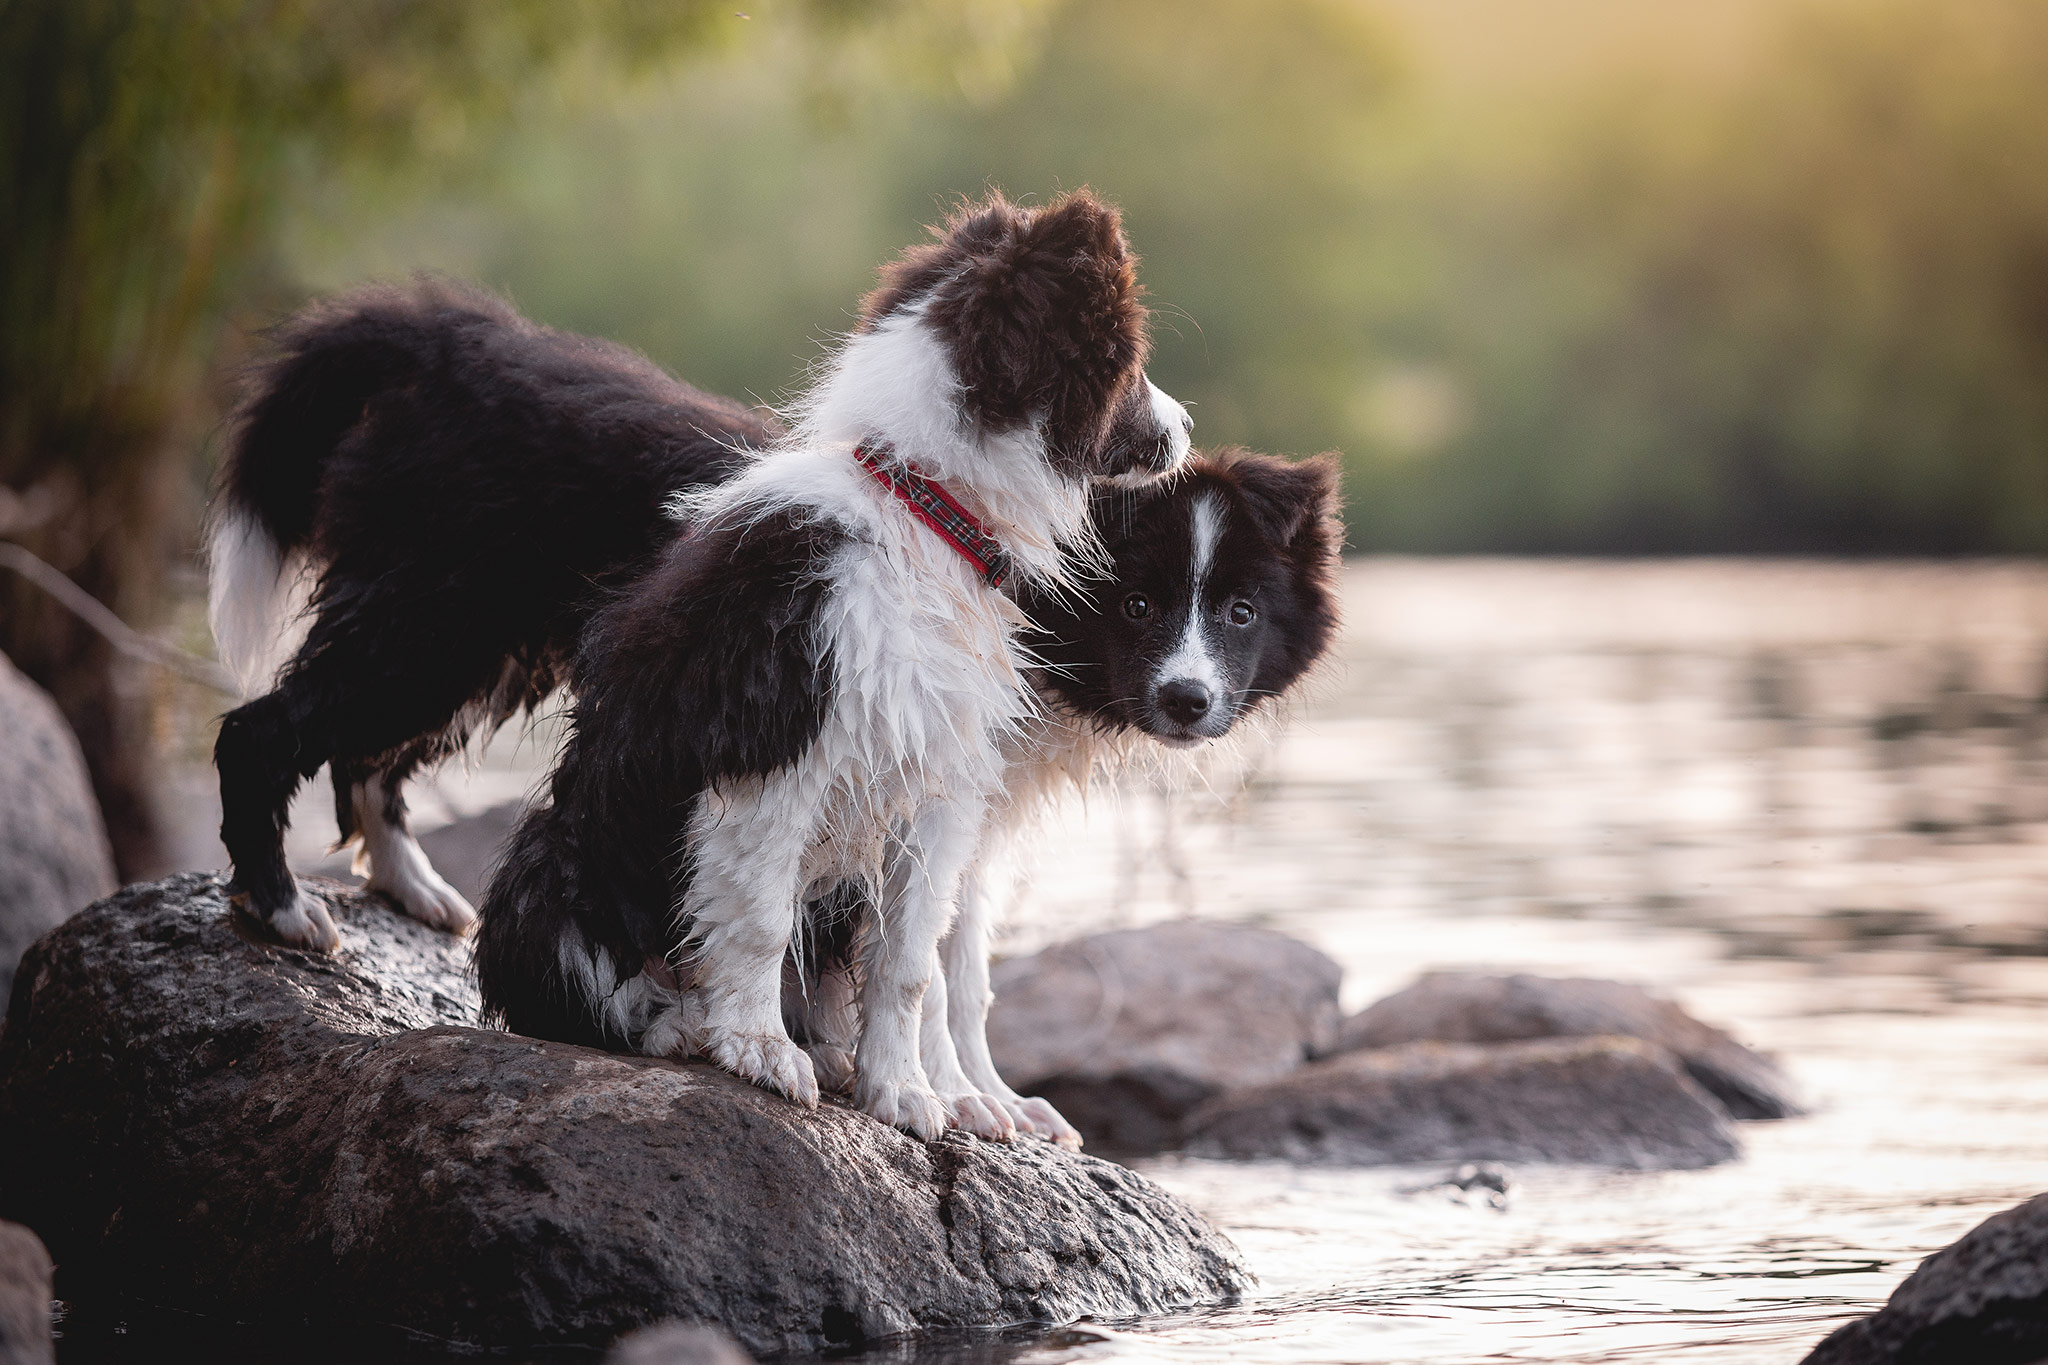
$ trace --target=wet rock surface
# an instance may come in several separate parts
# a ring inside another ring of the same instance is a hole
[[[1837,1328],[1806,1357],[1802,1365],[2022,1365],[2048,1360],[2048,1193],[1987,1219],[1952,1245],[1927,1258],[1895,1291],[1882,1311]]]
[[[1740,1153],[1725,1112],[1663,1052],[1634,1038],[1588,1038],[1487,1045],[1423,1043],[1352,1053],[1304,1067],[1278,1081],[1230,1093],[1196,1110],[1187,1121],[1187,1151],[1202,1156],[1367,1165],[1447,1160],[1568,1163],[1637,1170],[1695,1168],[1727,1160]]]
[[[1340,968],[1323,953],[1286,935],[1244,926],[1181,921],[1075,939],[996,966],[992,974],[996,1000],[988,1021],[991,1050],[998,1069],[1018,1092],[1044,1096],[1081,1130],[1092,1148],[1127,1153],[1161,1151],[1178,1143],[1184,1116],[1217,1094],[1283,1077],[1337,1041]]]
[[[1677,1057],[1694,1080],[1739,1119],[1777,1119],[1800,1114],[1790,1081],[1775,1063],[1669,1002],[1623,982],[1437,971],[1343,1022],[1340,1050],[1383,1048],[1414,1042],[1481,1043],[1611,1035],[1639,1038]]]
[[[39,1239],[30,1230],[15,1223],[0,1222],[0,1365],[53,1365],[54,1353],[51,1307],[54,1298],[51,1260]]]
[[[100,1285],[173,1308],[263,1322],[381,1322],[433,1337],[488,1346],[608,1341],[659,1319],[719,1323],[755,1353],[817,1347],[928,1327],[1146,1314],[1234,1297],[1249,1281],[1236,1250],[1193,1211],[1137,1174],[1034,1141],[999,1147],[957,1135],[926,1145],[843,1108],[807,1112],[708,1067],[620,1056],[477,1029],[464,945],[337,887],[322,887],[343,929],[344,948],[331,959],[255,941],[230,918],[219,877],[193,874],[128,888],[79,915],[30,949],[0,1043],[0,1215],[25,1222],[47,1241],[73,1297]]]
[[[0,655],[0,1005],[5,1003],[18,958],[35,939],[117,885],[109,843],[78,743],[53,700]]]

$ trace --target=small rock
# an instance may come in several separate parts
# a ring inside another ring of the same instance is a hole
[[[996,966],[989,1036],[996,1067],[1018,1092],[1046,1097],[1099,1149],[1133,1153],[1162,1150],[1177,1141],[1183,1117],[1200,1103],[1226,1090],[1274,1080],[1335,1045],[1341,970],[1327,955],[1285,935],[1251,927],[1183,921],[1072,940]]]
[[[1949,1361],[1974,1365],[2021,1365],[2048,1359],[2048,1193],[1989,1218],[1948,1247],[1930,1256],[1901,1284],[1881,1311],[1839,1327],[1806,1356],[1802,1365],[1948,1365]]]
[[[751,1358],[718,1327],[695,1323],[667,1322],[635,1331],[618,1341],[604,1358],[604,1365],[751,1365]]]
[[[126,888],[47,935],[28,951],[0,1044],[0,1214],[36,1226],[75,1285],[107,1285],[159,1306],[267,1325],[372,1322],[476,1346],[602,1345],[655,1320],[718,1322],[752,1352],[811,1351],[919,1329],[1149,1314],[1232,1299],[1250,1280],[1235,1249],[1190,1208],[1134,1172],[1033,1139],[1000,1146],[956,1134],[927,1145],[842,1106],[805,1110],[708,1066],[613,1054],[465,1026],[478,1012],[465,943],[410,921],[372,898],[314,882],[342,926],[343,948],[331,958],[257,941],[230,918],[220,877],[192,874]]]
[[[1564,1037],[1631,1036],[1652,1043],[1678,1058],[1692,1077],[1739,1119],[1778,1119],[1800,1114],[1789,1080],[1773,1062],[1672,1004],[1629,984],[1611,981],[1436,971],[1345,1021],[1338,1050],[1381,1048],[1412,1042],[1488,1043]]]
[[[0,1007],[4,1007],[18,960],[31,942],[117,885],[109,843],[79,745],[54,701],[0,654]]]
[[[54,1295],[51,1261],[42,1243],[27,1227],[0,1221],[0,1365],[52,1365],[55,1360],[51,1310]]]
[[[1589,1038],[1488,1045],[1424,1043],[1353,1053],[1306,1066],[1282,1080],[1225,1095],[1189,1116],[1187,1150],[1197,1155],[1356,1164],[1388,1164],[1450,1160],[1573,1163],[1634,1170],[1694,1168],[1730,1159],[1739,1153],[1722,1107],[1694,1084],[1667,1054],[1634,1038]]]

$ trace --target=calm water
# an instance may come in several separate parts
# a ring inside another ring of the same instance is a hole
[[[1078,1327],[1049,1337],[885,1352],[916,1361],[1791,1362],[1835,1323],[1876,1306],[1917,1259],[2048,1182],[2048,570],[2031,566],[1373,561],[1349,571],[1343,654],[1283,731],[1256,737],[1198,793],[1097,802],[1046,833],[1049,853],[1019,888],[1007,949],[1186,913],[1267,924],[1316,943],[1346,966],[1346,1007],[1360,1006],[1432,967],[1477,965],[1641,980],[1781,1058],[1813,1106],[1810,1118],[1742,1127],[1744,1159],[1706,1172],[1625,1175],[1519,1167],[1502,1209],[1430,1185],[1442,1169],[1327,1170],[1159,1159],[1141,1167],[1203,1209],[1239,1242],[1262,1282],[1244,1306],[1168,1320]],[[428,819],[478,809],[531,782],[534,749],[508,746],[415,804]],[[321,811],[301,805],[300,844],[318,846]]]

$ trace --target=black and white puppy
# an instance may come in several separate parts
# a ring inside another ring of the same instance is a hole
[[[1080,1136],[1046,1101],[1017,1096],[991,1062],[984,1027],[991,1000],[988,963],[995,922],[986,883],[991,870],[1053,797],[1148,763],[1158,743],[1185,749],[1220,737],[1294,688],[1325,655],[1339,622],[1336,572],[1342,544],[1336,463],[1328,457],[1296,462],[1230,450],[1193,459],[1185,473],[1161,484],[1097,494],[1092,514],[1110,564],[1107,581],[1091,584],[1092,606],[1063,597],[1024,593],[1034,625],[1023,638],[1042,667],[1032,673],[1045,707],[1004,740],[1005,786],[959,891],[957,917],[941,947],[941,965],[924,997],[923,1058],[926,1072],[956,1124],[986,1136],[1003,1137],[1013,1128],[1077,1146]],[[853,1033],[854,991],[872,904],[844,895],[820,908],[855,921],[814,933],[825,948],[785,993],[798,1033],[832,1074]]]
[[[1056,595],[1091,556],[1090,481],[1171,473],[1187,456],[1186,434],[1141,451],[1113,438],[1118,411],[1166,404],[1145,379],[1146,318],[1116,211],[1083,192],[1031,210],[995,198],[957,214],[937,241],[900,257],[798,411],[792,432],[722,483],[682,501],[686,526],[653,569],[592,620],[575,665],[576,707],[548,800],[523,819],[482,907],[476,963],[486,1006],[517,1032],[699,1055],[807,1105],[819,1097],[811,1060],[784,1029],[781,972],[804,898],[848,881],[882,885],[886,918],[864,959],[854,1099],[868,1114],[934,1138],[949,1118],[920,1061],[919,1021],[957,889],[1005,792],[1006,746],[1035,708],[1017,606],[882,481],[911,467],[950,492],[1003,547],[1019,582]]]
[[[461,932],[475,919],[471,907],[433,868],[406,826],[403,783],[566,682],[577,639],[597,604],[650,569],[675,528],[664,506],[674,494],[719,482],[784,433],[773,416],[694,389],[622,346],[531,324],[496,296],[447,281],[425,280],[409,286],[360,289],[310,307],[274,331],[277,357],[255,371],[226,456],[213,511],[210,615],[221,657],[256,699],[226,716],[216,750],[224,816],[221,834],[234,862],[238,907],[289,943],[327,949],[339,940],[319,898],[300,894],[283,857],[290,794],[329,762],[342,837],[359,840],[358,871],[417,920]],[[1186,438],[1186,412],[1147,384],[1117,406],[1108,437],[1108,463],[1157,464]]]

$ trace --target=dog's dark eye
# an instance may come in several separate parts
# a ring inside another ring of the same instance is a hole
[[[1123,600],[1123,612],[1132,619],[1142,619],[1150,614],[1151,608],[1148,598],[1143,593],[1132,593]]]
[[[1228,615],[1232,624],[1239,626],[1246,626],[1252,623],[1256,616],[1256,612],[1254,608],[1249,602],[1240,600],[1230,606]]]

